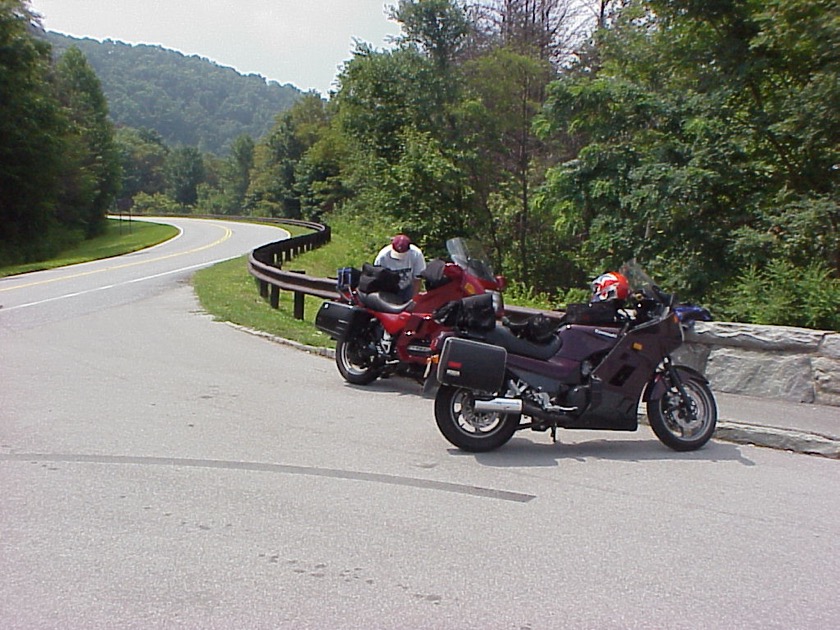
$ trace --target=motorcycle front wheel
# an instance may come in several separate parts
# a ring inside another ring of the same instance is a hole
[[[684,401],[682,395],[673,383],[669,383],[668,390],[659,399],[647,402],[647,413],[651,428],[662,443],[676,451],[689,451],[698,449],[708,442],[715,431],[718,413],[715,398],[708,384],[698,376],[683,376],[682,385],[688,399]],[[689,405],[694,415],[688,413]]]
[[[435,415],[437,426],[444,437],[452,444],[462,450],[470,452],[486,452],[500,447],[509,441],[517,429],[520,421],[520,414],[506,414],[495,412],[475,412],[474,407],[474,395],[469,389],[443,385],[439,389],[435,398]]]
[[[363,336],[357,336],[349,339],[337,341],[335,356],[337,368],[341,375],[347,382],[357,385],[366,385],[377,379],[382,369],[375,362],[375,355],[372,350],[372,344]]]

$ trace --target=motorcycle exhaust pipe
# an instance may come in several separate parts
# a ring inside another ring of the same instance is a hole
[[[495,398],[490,400],[475,400],[473,407],[476,412],[485,413],[521,414],[523,407],[522,400],[509,398]]]

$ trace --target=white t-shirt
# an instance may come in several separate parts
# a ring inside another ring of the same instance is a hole
[[[390,269],[400,274],[400,293],[407,292],[409,298],[414,279],[427,268],[424,256],[421,250],[414,245],[410,245],[408,250],[403,258],[398,258],[394,257],[391,245],[387,245],[380,250],[374,261],[374,265]]]

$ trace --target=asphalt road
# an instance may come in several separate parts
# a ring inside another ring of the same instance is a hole
[[[494,454],[468,455],[451,449],[433,425],[432,406],[412,383],[393,379],[364,388],[344,385],[331,361],[237,330],[202,313],[187,280],[195,268],[280,238],[273,227],[178,220],[184,235],[166,245],[119,259],[0,281],[0,618],[0,628],[17,628],[447,628],[513,629],[570,628],[834,628],[840,618],[840,461],[716,441],[694,454],[669,452],[644,425],[637,433],[565,432],[555,445],[542,433],[522,434]]]

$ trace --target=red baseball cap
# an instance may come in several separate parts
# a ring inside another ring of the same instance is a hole
[[[409,237],[404,234],[398,234],[392,238],[391,242],[391,246],[393,253],[405,255],[404,254],[409,251],[410,246],[411,242]]]

